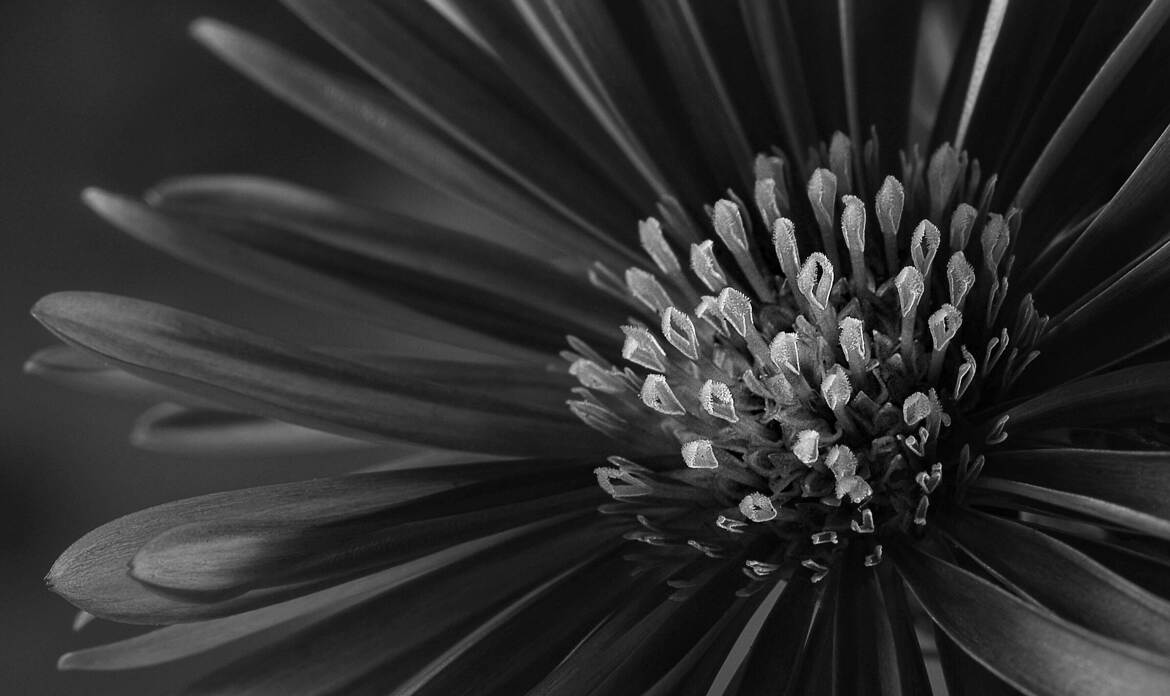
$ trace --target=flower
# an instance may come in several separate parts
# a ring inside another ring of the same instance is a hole
[[[139,201],[93,190],[85,198],[98,213],[131,235],[188,261],[294,301],[495,356],[468,363],[299,346],[142,300],[69,292],[43,298],[33,314],[70,346],[39,353],[29,365],[45,375],[162,402],[141,424],[143,440],[174,432],[257,447],[340,448],[356,439],[415,442],[437,452],[372,472],[203,496],[128,515],[82,537],[51,569],[49,584],[89,615],[165,628],[64,656],[65,669],[115,669],[160,664],[245,642],[257,649],[193,685],[194,693],[907,693],[931,691],[926,665],[935,649],[951,693],[1154,694],[1170,685],[1169,452],[1170,369],[1159,302],[1168,285],[1163,210],[1170,153],[1164,78],[1166,1],[1134,9],[1103,3],[1055,17],[1032,4],[995,1],[953,18],[957,5],[743,2],[739,4],[542,2],[290,3],[300,15],[368,71],[382,88],[326,73],[238,30],[205,20],[193,32],[216,53],[272,91],[397,166],[512,226],[510,236],[494,240],[251,176],[168,180]],[[939,51],[951,66],[945,86],[931,80]],[[954,47],[926,38],[958,32]]]

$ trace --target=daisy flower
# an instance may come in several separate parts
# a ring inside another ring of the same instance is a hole
[[[143,300],[74,291],[44,297],[32,313],[65,344],[31,358],[34,373],[155,403],[136,426],[139,440],[193,451],[322,452],[381,442],[413,443],[422,453],[354,474],[199,496],[127,515],[81,537],[53,566],[47,582],[88,617],[159,626],[133,638],[64,655],[63,669],[128,670],[233,649],[189,694],[673,694],[1164,694],[1170,692],[1170,372],[1164,302],[1170,288],[1168,2],[741,2],[542,0],[286,1],[291,9],[368,73],[369,79],[332,74],[241,30],[205,19],[192,27],[197,40],[262,86],[394,166],[478,210],[484,230],[437,223],[277,180],[231,175],[167,179],[140,199],[90,189],[84,200],[115,227],[177,258],[309,308],[463,349],[468,360],[390,355],[384,346],[300,345]]]

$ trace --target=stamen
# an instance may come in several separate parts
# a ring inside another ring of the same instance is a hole
[[[931,414],[932,406],[930,399],[927,395],[921,392],[915,392],[906,398],[903,403],[903,419],[907,426],[913,426],[925,419]]]
[[[775,365],[797,375],[800,373],[799,336],[792,332],[781,332],[774,339],[770,347],[770,356]]]
[[[850,195],[843,196],[844,207],[841,217],[841,229],[850,257],[853,284],[858,294],[869,287],[865,262],[865,248],[866,214],[864,203],[857,197]]]
[[[696,317],[705,321],[718,333],[722,335],[728,335],[726,324],[719,309],[717,298],[705,295],[700,298],[700,302],[694,312]]]
[[[931,267],[941,243],[941,235],[937,227],[928,220],[922,220],[912,234],[910,250],[913,263],[926,280],[929,280]]]
[[[873,552],[865,557],[864,564],[867,567],[872,567],[877,566],[881,562],[883,554],[883,546],[880,544],[875,544]]]
[[[927,172],[927,181],[931,204],[931,219],[940,220],[943,211],[950,200],[959,178],[960,168],[958,153],[949,143],[944,143],[931,157]]]
[[[835,413],[842,411],[848,403],[852,395],[852,389],[848,377],[843,369],[838,365],[834,365],[827,373],[821,384],[821,394],[829,408]]]
[[[853,192],[852,169],[852,142],[843,132],[835,131],[831,137],[829,149],[829,158],[830,168],[836,178],[839,191],[843,194],[849,194]]]
[[[674,307],[668,307],[662,314],[661,330],[667,341],[677,350],[692,360],[697,360],[699,356],[697,334],[693,323],[687,315]]]
[[[603,368],[591,360],[582,358],[575,361],[569,366],[569,373],[578,379],[582,385],[590,389],[606,393],[614,394],[622,392],[625,386],[620,373],[615,370]]]
[[[933,345],[933,349],[928,377],[931,383],[937,382],[942,368],[947,346],[961,328],[963,321],[963,314],[951,304],[945,304],[928,318],[928,325]]]
[[[631,294],[657,315],[667,307],[671,306],[672,302],[669,295],[654,275],[637,268],[628,268],[625,274],[626,285]]]
[[[815,251],[806,260],[798,276],[797,282],[799,290],[807,301],[814,316],[824,335],[832,336],[836,329],[835,313],[830,303],[830,296],[834,280],[834,266],[825,255]]]
[[[623,358],[638,365],[657,372],[666,372],[666,353],[652,333],[648,330],[639,326],[622,326],[622,332],[626,335],[622,350]]]
[[[621,438],[625,433],[628,422],[609,409],[599,404],[590,401],[580,400],[570,400],[566,403],[573,414],[588,426],[615,438]]]
[[[884,242],[885,258],[887,266],[887,272],[892,275],[899,268],[899,260],[897,246],[897,236],[902,215],[905,197],[904,188],[900,181],[892,176],[887,176],[877,194],[875,200],[875,207]]]
[[[875,531],[873,512],[867,508],[861,511],[861,521],[859,524],[856,520],[852,520],[850,526],[853,531],[860,534],[871,534]]]
[[[747,518],[753,522],[760,523],[771,521],[777,517],[777,511],[773,505],[772,501],[764,494],[759,492],[753,492],[742,499],[739,505],[740,512]]]
[[[840,320],[838,340],[850,369],[850,373],[854,381],[860,385],[864,377],[869,361],[869,346],[863,321],[854,317],[845,317]]]
[[[956,208],[951,218],[950,227],[950,248],[954,251],[964,251],[968,245],[977,215],[976,209],[967,203],[961,203]]]
[[[919,500],[914,516],[913,521],[915,525],[922,526],[926,525],[926,517],[930,502],[930,498],[924,494]]]
[[[825,254],[833,266],[840,266],[834,231],[836,193],[837,189],[837,178],[831,171],[821,168],[817,168],[809,179],[807,191],[808,197],[820,230]]]
[[[968,389],[971,385],[977,372],[977,363],[974,357],[964,345],[960,347],[963,358],[963,362],[959,367],[957,371],[955,385],[953,391],[955,401],[962,399]]]
[[[714,469],[719,467],[719,462],[714,451],[710,440],[697,440],[683,444],[681,450],[682,456],[687,467],[698,469]]]
[[[966,299],[975,282],[976,278],[974,269],[966,259],[963,251],[958,251],[948,261],[947,270],[948,289],[952,305],[961,310]]]
[[[811,542],[813,545],[834,544],[838,544],[838,536],[837,531],[827,530],[811,534]]]
[[[651,374],[646,377],[640,393],[641,399],[647,406],[664,415],[681,416],[687,413],[668,384],[664,375],[658,374]]]
[[[775,180],[771,178],[756,179],[754,190],[754,199],[758,210],[768,229],[772,228],[776,220],[781,217],[782,213]]]
[[[925,288],[922,274],[912,266],[906,266],[895,279],[895,286],[897,290],[901,312],[901,327],[900,346],[902,357],[909,368],[913,369],[913,336],[917,308]]]
[[[741,292],[731,287],[723,288],[718,298],[718,308],[723,317],[738,335],[745,337],[753,323],[750,299]]]
[[[644,496],[650,492],[650,486],[633,475],[635,470],[625,466],[619,468],[601,467],[594,469],[594,473],[601,488],[612,497],[616,499]],[[614,485],[618,481],[622,485]]]
[[[708,414],[731,423],[737,422],[739,418],[735,408],[733,397],[729,388],[726,384],[715,380],[707,380],[700,389],[699,396],[702,408]]]
[[[715,204],[712,215],[712,223],[717,234],[732,254],[757,296],[762,300],[770,302],[775,299],[774,293],[768,285],[752,256],[752,250],[739,206],[728,200],[720,200]]]
[[[729,518],[723,515],[719,515],[715,521],[716,526],[728,532],[738,534],[743,534],[743,529],[748,525],[741,521]]]
[[[718,292],[727,285],[726,275],[715,257],[712,240],[706,240],[697,244],[692,244],[690,257],[691,267],[695,274],[711,292]]]
[[[810,466],[817,461],[820,435],[816,430],[809,429],[801,431],[797,434],[796,439],[791,448],[791,450],[798,460],[805,464]]]
[[[797,280],[800,270],[799,249],[795,237],[795,227],[791,220],[781,217],[772,225],[774,249],[786,279],[794,295],[799,295]]]
[[[641,246],[654,262],[663,274],[670,276],[681,272],[680,262],[666,240],[659,221],[652,217],[638,223],[638,229]]]

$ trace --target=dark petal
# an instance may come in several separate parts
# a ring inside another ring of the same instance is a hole
[[[935,624],[933,631],[939,650],[939,658],[945,681],[947,694],[951,696],[1019,696],[1020,692],[1002,680],[965,652]]]
[[[1041,153],[1019,189],[1015,204],[1027,209],[1032,203],[1035,195],[1052,181],[1052,176],[1090,126],[1105,104],[1123,83],[1123,79],[1157,36],[1170,15],[1170,3],[1163,0],[1153,0],[1095,75]]]
[[[563,334],[580,330],[589,338],[607,340],[600,321],[557,300],[577,284],[559,274],[534,267],[532,283],[512,280],[503,273],[527,265],[524,258],[494,245],[405,218],[362,216],[362,211],[333,201],[327,214],[313,209],[289,210],[287,199],[315,194],[263,180],[237,178],[188,180],[166,184],[152,196],[162,211],[129,199],[90,189],[84,199],[107,220],[135,238],[191,264],[281,298],[400,331],[508,357],[530,357],[534,349],[552,353],[563,346]],[[284,201],[255,201],[262,192]],[[235,188],[230,198],[215,193]],[[599,302],[600,307],[613,307],[613,303]],[[543,295],[533,287],[549,288]]]
[[[655,582],[655,578],[630,574],[628,561],[617,556],[594,564],[570,577],[515,612],[498,615],[442,654],[402,684],[395,696],[510,696],[523,693],[537,683],[583,640],[595,626],[632,594]]]
[[[293,455],[316,452],[347,450],[370,447],[371,443],[283,422],[230,411],[186,407],[165,403],[148,409],[137,419],[131,432],[131,443],[139,448],[156,452],[213,457],[239,457]]]
[[[904,584],[891,563],[884,563],[870,570],[871,578],[866,584],[872,594],[870,613],[876,627],[876,640],[873,648],[877,653],[882,696],[899,696],[903,694],[930,694],[931,688],[924,657],[915,630],[915,616],[908,603]]]
[[[761,75],[765,78],[763,84],[783,131],[783,139],[777,143],[791,153],[799,153],[818,137],[804,79],[804,73],[795,37],[795,29],[786,4],[761,2],[754,0],[740,0],[740,11],[744,18],[744,27]]]
[[[463,199],[517,226],[517,230],[543,240],[551,247],[618,264],[635,260],[633,254],[600,231],[582,228],[529,193],[506,182],[498,173],[462,149],[448,143],[393,97],[347,79],[324,72],[248,34],[218,22],[202,19],[191,28],[196,37],[224,60],[266,88],[389,163],[457,198]]]
[[[59,662],[59,668],[69,670],[120,670],[158,665],[196,655],[244,640],[255,645],[273,634],[318,622],[416,579],[486,551],[493,550],[506,542],[550,526],[550,520],[541,520],[522,527],[460,544],[454,544],[436,553],[309,594],[267,606],[215,619],[172,625],[117,642],[65,654]]]
[[[674,2],[643,2],[653,37],[662,53],[671,77],[682,94],[682,103],[698,146],[705,156],[708,166],[726,186],[733,184],[750,188],[751,180],[748,169],[753,152],[742,122],[694,7],[689,0]]]
[[[1095,497],[1070,493],[1063,491],[1002,478],[983,476],[973,484],[977,490],[1002,494],[1049,506],[1053,506],[1101,520],[1145,534],[1170,540],[1170,520],[1148,514],[1132,508]]]
[[[136,402],[150,402],[167,401],[194,404],[207,403],[182,392],[130,374],[99,359],[91,353],[66,345],[57,345],[37,351],[25,363],[23,371],[73,389]]]
[[[1053,388],[1005,411],[1009,418],[1006,428],[1010,438],[1014,432],[1027,433],[1054,428],[1070,428],[1087,427],[1138,419],[1151,420],[1166,412],[1170,405],[1170,361],[1141,365],[1079,380]]]
[[[1011,521],[977,513],[968,513],[950,517],[943,523],[964,551],[1019,593],[1061,616],[1103,636],[1130,643],[1159,654],[1170,654],[1170,603],[1146,592],[1078,551],[1043,533]]]
[[[68,548],[51,568],[47,580],[54,591],[96,616],[129,623],[158,624],[214,618],[287,599],[290,594],[304,594],[316,588],[302,584],[248,593],[216,602],[200,597],[152,591],[127,573],[130,562],[146,542],[174,527],[214,519],[246,518],[256,522],[296,521],[307,518],[346,514],[355,516],[385,509],[418,498],[438,494],[478,480],[531,476],[547,471],[588,469],[588,462],[574,461],[523,460],[344,476],[224,492],[164,504],[127,515],[91,531]]]
[[[391,92],[462,147],[469,150],[509,180],[586,229],[621,230],[635,217],[637,208],[648,206],[650,200],[634,201],[574,155],[574,148],[546,131],[543,124],[525,116],[519,108],[524,96],[515,89],[503,90],[503,75],[484,74],[495,62],[481,53],[477,74],[467,74],[471,55],[448,57],[451,47],[458,46],[459,32],[451,26],[445,36],[426,37],[413,30],[411,24],[432,15],[436,26],[447,24],[422,3],[397,5],[355,1],[337,4],[286,0],[285,4],[344,53],[358,63]],[[633,240],[631,227],[623,238]]]
[[[664,598],[644,609],[639,602],[632,602],[627,615],[625,607],[588,638],[539,684],[529,692],[529,696],[584,696],[591,693],[602,693],[623,696],[640,694],[674,666],[703,636],[708,628],[725,612],[731,610],[737,599],[735,592],[743,577],[734,561],[728,561],[702,579],[701,586],[680,590],[682,594]]]
[[[590,510],[605,498],[595,486],[575,490],[563,479],[581,477],[575,471],[568,476],[554,477],[546,473],[536,485],[513,481],[472,485],[418,499],[411,504],[365,514],[336,513],[323,517],[256,521],[247,517],[223,516],[175,526],[150,539],[136,553],[130,564],[130,575],[141,582],[163,590],[194,593],[239,593],[258,588],[302,582],[317,582],[349,576],[433,552],[439,548],[521,525],[528,520]]]
[[[957,644],[994,673],[1028,693],[1053,696],[1145,694],[1159,693],[1170,680],[1170,662],[1166,658],[1105,638],[1042,611],[966,571],[920,551],[908,550],[895,555],[898,570],[930,616]]]
[[[439,474],[427,472],[382,473],[327,479],[320,479],[213,494],[170,503],[133,513],[91,531],[69,547],[55,563],[46,578],[53,590],[95,616],[131,623],[161,623],[192,620],[230,613],[230,608],[155,593],[130,577],[127,571],[129,562],[147,540],[176,526],[210,518],[247,516],[256,521],[294,520],[306,516],[346,513],[355,514],[388,507],[407,500],[454,489],[459,482],[458,472],[449,471]]]
[[[499,453],[598,451],[608,448],[597,436],[572,421],[520,403],[471,394],[418,379],[407,378],[288,344],[180,311],[145,302],[101,294],[63,293],[41,299],[33,314],[61,338],[93,352],[135,374],[222,403],[231,408],[331,432],[370,439],[399,439],[453,449]]]
[[[1157,451],[1130,451],[1067,449],[1044,449],[1036,450],[990,452],[984,474],[1096,498],[1128,507],[1170,521],[1170,453]]]
[[[294,693],[303,695],[345,693],[350,685],[360,686],[365,675],[377,674],[390,681],[379,684],[385,693],[435,655],[527,593],[581,563],[611,552],[622,540],[603,519],[584,524],[577,520],[553,527],[534,538],[518,539],[484,557],[451,566],[374,600],[353,607],[210,674],[188,689],[190,694]]]

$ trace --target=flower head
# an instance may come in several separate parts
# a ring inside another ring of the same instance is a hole
[[[1159,361],[1168,332],[1156,313],[1170,278],[1160,229],[1168,153],[1162,83],[1169,4],[1155,1],[1140,12],[1104,4],[1054,22],[1030,4],[995,1],[955,17],[951,5],[840,3],[323,3],[291,1],[292,8],[369,72],[378,86],[330,74],[236,29],[204,20],[194,35],[242,72],[345,136],[511,229],[494,239],[268,179],[219,175],[168,180],[140,201],[94,190],[85,199],[103,217],[146,243],[247,285],[314,308],[479,353],[473,361],[391,356],[380,345],[356,350],[294,344],[144,301],[87,293],[49,295],[33,314],[69,345],[34,355],[30,371],[159,403],[138,424],[136,439],[155,448],[343,449],[365,442],[409,442],[430,450],[376,471],[193,498],[130,514],[82,537],[52,567],[49,584],[90,616],[167,627],[63,657],[65,669],[115,669],[159,664],[262,638],[270,645],[211,672],[193,691],[460,693],[930,693],[925,655],[937,654],[951,687],[1044,694],[1159,693],[1170,680],[1170,606],[1162,571],[1168,562],[1170,364]],[[1134,94],[1159,104],[1134,113]],[[961,34],[954,47],[930,39]]]

